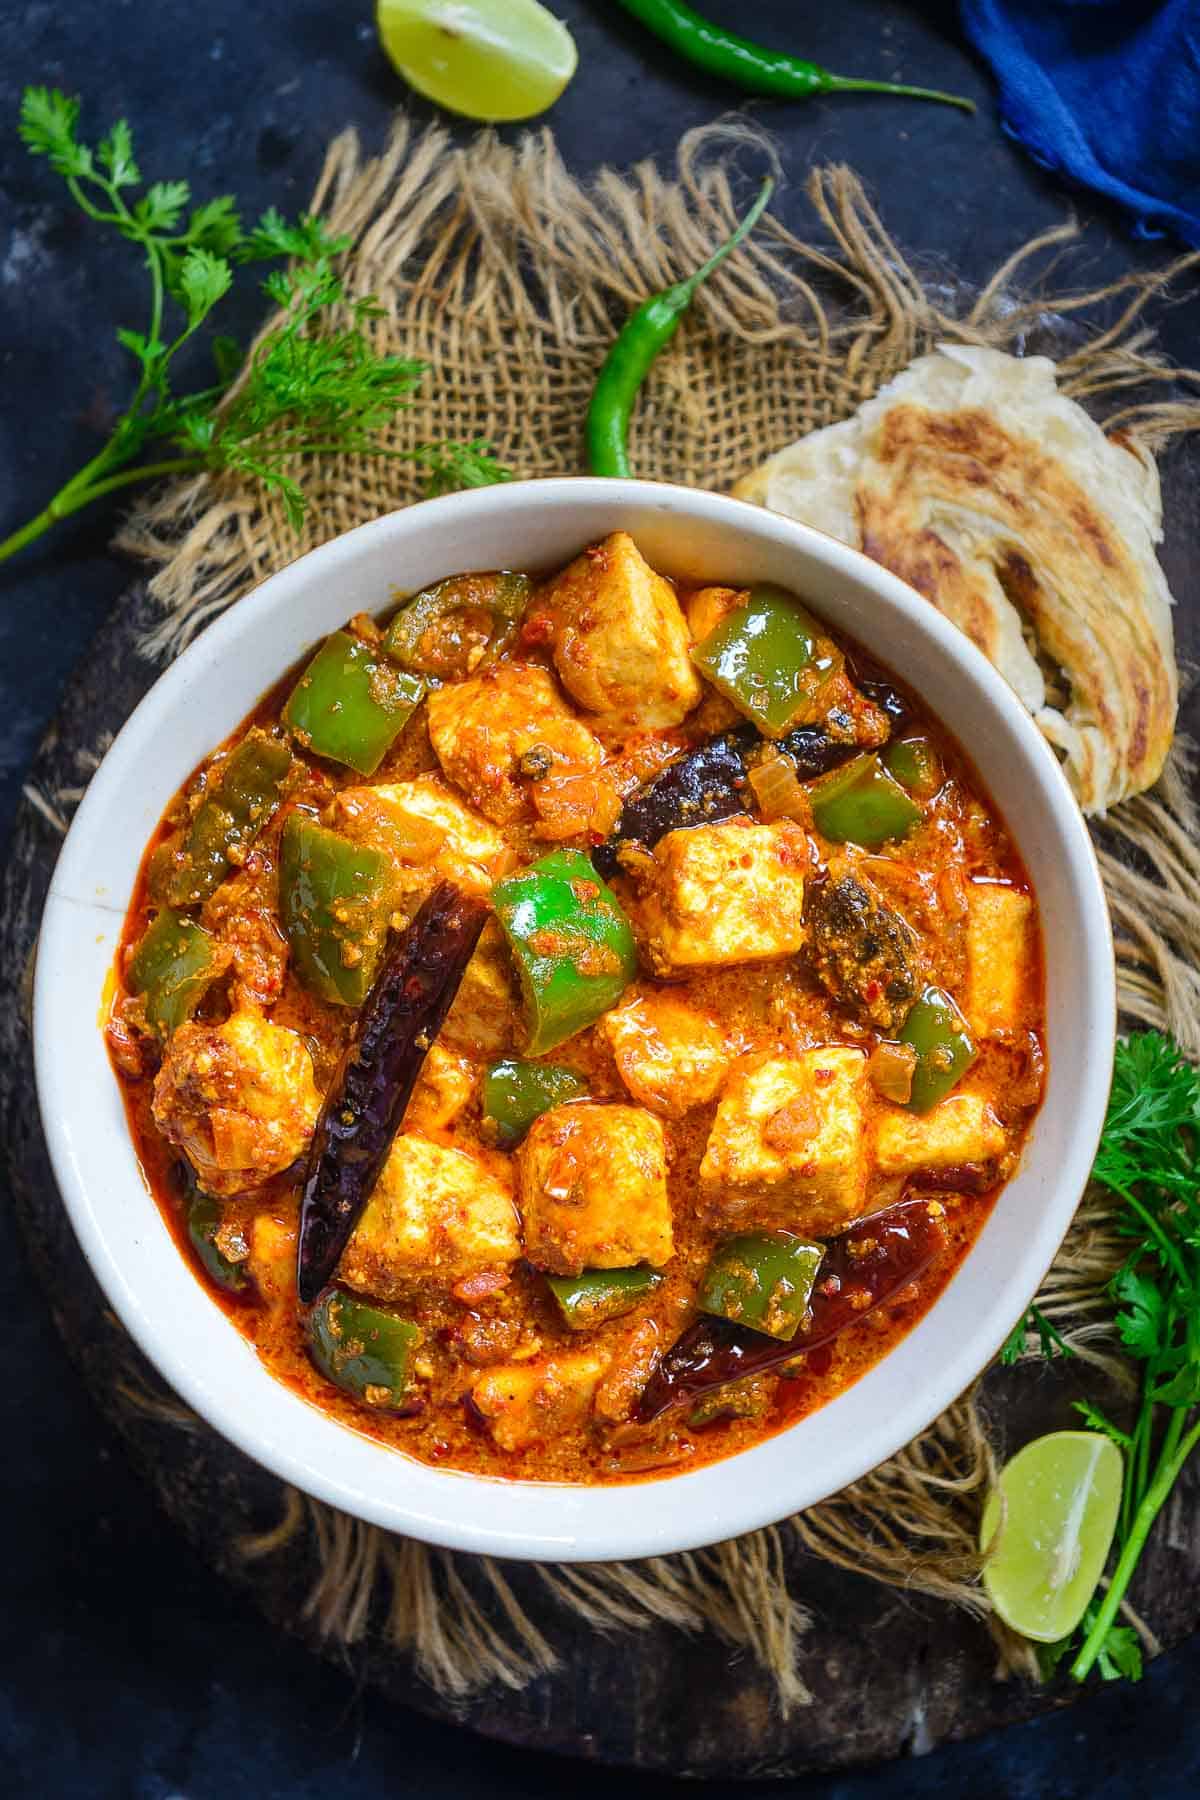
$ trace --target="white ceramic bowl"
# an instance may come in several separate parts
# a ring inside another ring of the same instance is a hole
[[[743,502],[665,485],[581,478],[516,484],[440,498],[379,519],[298,560],[224,615],[163,675],[126,724],[91,783],[61,853],[43,918],[36,979],[35,1054],[41,1108],[56,1175],[80,1242],[117,1315],[177,1392],[219,1431],[282,1478],[351,1514],[440,1545],[505,1557],[595,1560],[669,1553],[720,1541],[807,1507],[870,1470],[927,1426],[988,1362],[1035,1291],[1065,1232],[1087,1177],[1104,1114],[1116,1024],[1110,921],[1088,835],[1054,757],[1011,692],[974,647],[913,591],[866,558],[827,537]],[[964,744],[1014,833],[1037,894],[1046,938],[1048,1089],[1020,1170],[1006,1188],[962,1269],[918,1326],[857,1384],[812,1416],[740,1456],[673,1477],[605,1488],[506,1482],[425,1466],[344,1428],[275,1381],[201,1286],[173,1243],[140,1174],[98,1024],[103,990],[143,848],[173,792],[312,642],[359,610],[380,611],[396,586],[410,591],[461,568],[560,566],[587,542],[626,528],[655,566],[676,577],[739,584],[764,579],[787,584],[904,677]]]

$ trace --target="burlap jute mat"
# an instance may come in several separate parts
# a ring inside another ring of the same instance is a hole
[[[416,136],[402,119],[381,157],[365,159],[352,132],[332,143],[313,201],[333,229],[353,238],[345,269],[352,294],[378,294],[386,310],[373,328],[386,349],[432,365],[425,389],[385,436],[393,450],[440,438],[483,439],[521,477],[581,472],[585,402],[616,322],[646,295],[694,268],[727,231],[772,149],[744,126],[714,126],[682,140],[674,179],[647,165],[580,183],[565,170],[548,131],[530,135],[514,150],[485,133],[460,150],[438,129]],[[647,386],[632,431],[633,466],[643,475],[721,489],[783,443],[841,418],[938,339],[1027,349],[1051,314],[1084,322],[1060,363],[1063,388],[1158,449],[1200,421],[1200,376],[1168,368],[1156,357],[1146,307],[1198,257],[1094,291],[1021,299],[1074,228],[1067,224],[1026,245],[958,309],[952,284],[928,285],[891,240],[852,172],[836,166],[811,172],[812,243],[771,219],[709,285]],[[973,1393],[965,1395],[907,1449],[848,1490],[784,1524],[703,1552],[633,1564],[543,1568],[539,1575],[559,1601],[605,1632],[666,1620],[686,1631],[708,1629],[752,1652],[774,1676],[782,1705],[804,1704],[803,1595],[789,1595],[782,1570],[789,1534],[815,1555],[893,1585],[936,1596],[987,1620],[976,1550],[979,1513],[995,1464]],[[495,1681],[517,1687],[554,1665],[554,1652],[495,1564],[429,1550],[286,1492],[278,1529],[244,1546],[246,1556],[286,1555],[301,1533],[315,1533],[322,1572],[309,1606],[327,1636],[348,1645],[383,1632],[445,1696]],[[313,505],[298,537],[271,496],[222,480],[195,478],[155,496],[126,522],[119,545],[158,567],[151,586],[163,609],[153,647],[167,658],[216,612],[305,549],[418,496],[420,477],[401,459],[344,457],[302,471]],[[1118,940],[1121,998],[1127,1020],[1166,1028],[1200,1057],[1200,830],[1179,752],[1156,791],[1121,806],[1097,835]],[[1102,1202],[1086,1199],[1039,1301],[1081,1356],[1109,1361],[1101,1288],[1123,1255]],[[1026,1649],[996,1632],[1003,1665],[1027,1669]],[[166,1404],[130,1393],[130,1404]]]

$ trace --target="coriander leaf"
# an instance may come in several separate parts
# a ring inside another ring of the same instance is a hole
[[[1097,1654],[1098,1669],[1102,1678],[1107,1681],[1125,1678],[1134,1681],[1140,1680],[1143,1672],[1143,1661],[1141,1647],[1135,1630],[1128,1626],[1110,1626],[1102,1641]]]
[[[1171,1130],[1200,1121],[1200,1072],[1187,1062],[1175,1041],[1155,1032],[1133,1033],[1117,1044],[1108,1128],[1126,1133]]]
[[[1038,1335],[1041,1355],[1051,1361],[1055,1356],[1069,1357],[1075,1354],[1071,1347],[1048,1318],[1035,1305],[1030,1308],[1030,1319]]]
[[[120,119],[115,122],[110,131],[100,142],[98,148],[98,157],[101,164],[107,171],[109,181],[114,189],[137,185],[141,179],[140,171],[133,155],[132,136],[127,120]]]
[[[133,329],[119,328],[115,334],[118,342],[134,356],[144,366],[151,352],[149,342],[144,334]]]
[[[331,236],[321,221],[305,214],[293,223],[287,222],[275,208],[269,208],[254,227],[247,233],[238,253],[242,261],[267,260],[279,257],[312,261],[333,256],[348,248],[351,239]]]
[[[999,1359],[1002,1365],[1011,1366],[1020,1360],[1025,1353],[1028,1334],[1037,1333],[1039,1354],[1047,1360],[1072,1356],[1074,1352],[1052,1323],[1037,1306],[1033,1305],[1015,1327],[1001,1349]]]
[[[59,89],[34,86],[24,89],[20,111],[19,134],[32,154],[46,155],[55,171],[68,178],[89,176],[93,167],[91,152],[76,141],[75,131],[79,110],[79,100],[66,97]]]
[[[1074,1646],[1075,1633],[1070,1633],[1065,1637],[1051,1643],[1037,1643],[1034,1648],[1042,1682],[1049,1682],[1054,1676],[1061,1662]]]
[[[205,455],[211,450],[217,430],[217,422],[212,412],[203,406],[184,401],[176,410],[171,438],[181,448]]]
[[[1200,1367],[1191,1364],[1181,1368],[1166,1382],[1152,1389],[1149,1396],[1150,1401],[1176,1407],[1189,1408],[1200,1403]]]
[[[1089,1428],[1109,1438],[1123,1451],[1128,1452],[1132,1446],[1132,1440],[1129,1434],[1121,1430],[1097,1408],[1087,1401],[1072,1402],[1074,1410],[1080,1414]]]
[[[262,283],[264,293],[278,306],[285,309],[290,305],[294,294],[293,286],[288,276],[282,271],[273,271]]]
[[[230,288],[232,281],[232,270],[229,262],[200,247],[188,252],[180,268],[178,278],[179,292],[187,309],[189,329],[195,329]]]
[[[1023,1313],[1000,1349],[999,1360],[1002,1366],[1011,1366],[1017,1363],[1024,1354],[1027,1334],[1028,1315]]]
[[[177,224],[190,197],[190,186],[186,181],[154,182],[134,207],[134,218],[145,231],[153,233],[172,231]]]
[[[1114,1298],[1124,1303],[1124,1310],[1118,1312],[1115,1321],[1123,1343],[1133,1356],[1147,1360],[1161,1353],[1166,1347],[1167,1309],[1164,1297],[1151,1277],[1133,1268],[1127,1267],[1118,1272],[1109,1285]]]
[[[463,444],[451,441],[438,445],[419,445],[413,452],[413,459],[428,470],[427,494],[431,497],[453,491],[490,485],[512,479],[511,472],[491,456],[487,445],[482,439]]]
[[[219,256],[227,256],[238,247],[242,240],[242,226],[234,197],[229,194],[215,198],[193,209],[186,225],[186,236],[190,246],[209,250]]]

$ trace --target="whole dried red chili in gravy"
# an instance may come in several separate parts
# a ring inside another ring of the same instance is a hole
[[[619,532],[549,579],[479,572],[438,583],[382,627],[359,616],[274,691],[177,794],[147,849],[118,956],[109,1043],[143,1169],[183,1253],[274,1374],[347,1425],[424,1461],[523,1479],[600,1482],[667,1472],[732,1454],[820,1406],[888,1352],[944,1289],[1015,1168],[1044,1087],[1041,937],[1035,901],[1012,841],[962,750],[913,695],[778,588],[675,587]]]

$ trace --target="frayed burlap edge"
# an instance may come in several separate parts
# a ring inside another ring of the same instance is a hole
[[[698,263],[735,217],[735,195],[773,150],[764,136],[741,125],[709,127],[682,140],[676,181],[647,164],[581,184],[567,172],[547,131],[508,148],[488,133],[459,150],[436,128],[416,137],[402,120],[381,157],[364,161],[352,132],[332,144],[314,199],[333,229],[354,240],[345,264],[350,291],[382,296],[381,344],[432,362],[432,385],[386,436],[395,452],[438,437],[487,438],[520,475],[575,473],[582,467],[579,421],[616,316]],[[1061,386],[1156,450],[1200,421],[1200,402],[1181,397],[1200,377],[1165,365],[1144,312],[1198,256],[1091,291],[1018,298],[1077,233],[1068,222],[1018,249],[960,316],[942,297],[951,289],[936,267],[918,273],[889,237],[854,174],[840,167],[813,170],[807,185],[822,243],[804,243],[774,219],[714,279],[646,387],[633,429],[633,464],[643,474],[721,488],[783,443],[844,416],[937,340],[1036,348],[1049,317],[1077,316],[1088,332],[1059,361]],[[1033,1672],[1027,1648],[997,1629],[979,1580],[978,1521],[995,1462],[974,1389],[907,1448],[852,1487],[783,1525],[699,1553],[632,1564],[542,1567],[538,1578],[559,1603],[600,1632],[666,1622],[750,1650],[774,1679],[784,1709],[808,1699],[798,1662],[805,1619],[784,1578],[788,1541],[840,1567],[965,1608],[995,1630],[1001,1671]],[[457,1698],[493,1681],[517,1687],[556,1666],[557,1655],[498,1565],[402,1541],[288,1491],[278,1527],[242,1545],[246,1558],[282,1553],[306,1534],[319,1571],[307,1608],[323,1637],[348,1647],[379,1631],[444,1695]],[[169,657],[213,615],[295,554],[417,495],[417,479],[400,460],[345,458],[300,471],[314,503],[298,537],[273,496],[223,480],[194,478],[155,497],[126,522],[118,543],[157,568],[150,586],[163,612],[147,649]],[[1117,937],[1121,1003],[1127,1020],[1172,1031],[1190,1055],[1200,1056],[1200,849],[1186,761],[1178,751],[1155,790],[1115,809],[1096,836]],[[1087,1196],[1038,1301],[1080,1355],[1119,1377],[1101,1289],[1123,1254],[1101,1198]],[[147,1399],[168,1417],[194,1425],[172,1400]],[[63,797],[39,797],[59,814]]]

